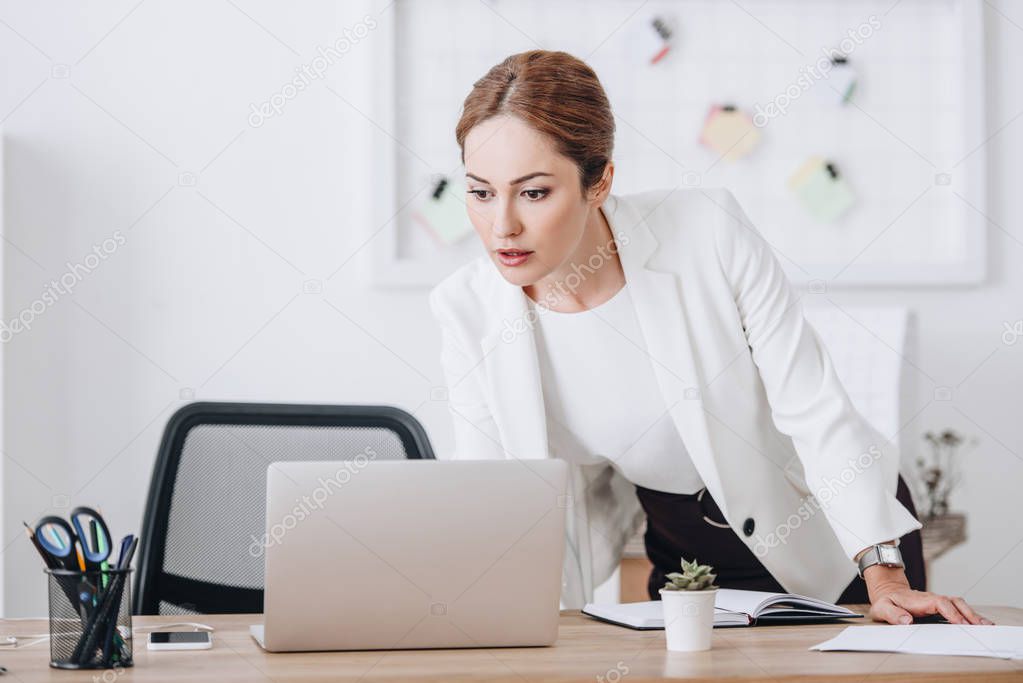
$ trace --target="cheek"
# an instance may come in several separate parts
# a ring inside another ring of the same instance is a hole
[[[534,242],[540,248],[544,248],[549,251],[549,257],[558,261],[567,258],[578,242],[581,236],[581,229],[576,226],[580,221],[574,207],[557,204],[551,204],[545,207],[539,207],[532,217],[532,221],[527,226],[535,236]]]

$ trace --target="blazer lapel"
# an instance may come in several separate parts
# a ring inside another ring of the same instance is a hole
[[[488,401],[493,408],[492,413],[500,434],[506,457],[521,459],[542,459],[549,458],[545,410],[534,331],[535,317],[529,306],[528,297],[520,287],[507,282],[494,268],[485,299],[492,302],[497,317],[490,331],[481,341],[484,367],[489,378],[487,383]]]
[[[679,275],[671,270],[661,270],[649,264],[658,251],[659,243],[640,211],[631,202],[615,196],[610,208],[605,203],[605,214],[619,245],[619,254],[626,280],[631,287],[634,306],[650,359],[665,402],[688,453],[711,495],[727,519],[728,511],[709,439],[709,430],[699,387],[705,382],[694,355],[689,328],[688,311],[681,297]]]

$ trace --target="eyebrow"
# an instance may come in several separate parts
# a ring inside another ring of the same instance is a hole
[[[515,179],[509,182],[509,185],[515,185],[539,176],[553,176],[553,173],[543,172],[534,172]],[[482,183],[491,184],[489,181],[474,175],[470,173],[466,173],[466,176],[474,179]]]

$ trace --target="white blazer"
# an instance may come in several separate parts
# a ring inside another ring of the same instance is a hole
[[[895,497],[899,453],[853,407],[816,332],[804,318],[802,308],[769,245],[750,223],[730,191],[723,189],[684,189],[608,197],[602,208],[612,230],[661,392],[688,453],[730,526],[786,590],[835,602],[857,573],[852,557],[870,544],[898,538],[922,526]],[[557,456],[550,452],[532,316],[523,288],[507,283],[486,254],[455,271],[430,292],[429,303],[442,332],[442,360],[454,424],[455,451],[438,456],[464,459],[517,458],[527,467],[530,460]],[[633,486],[611,464],[573,465],[567,519],[562,608],[580,608],[619,565],[624,544],[636,532],[644,516]]]

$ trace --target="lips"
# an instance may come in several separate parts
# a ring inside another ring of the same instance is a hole
[[[499,260],[506,266],[516,266],[525,263],[533,252],[528,250],[512,249],[499,249],[497,252]]]

